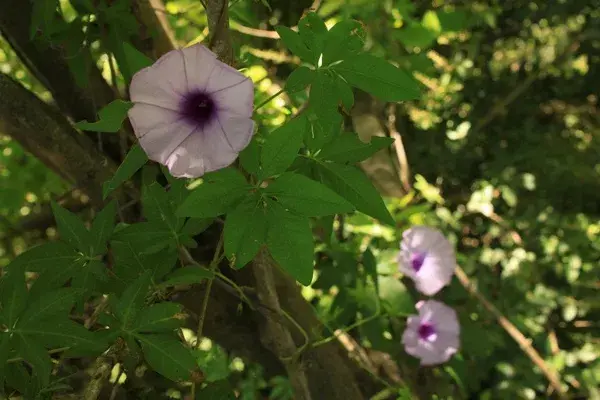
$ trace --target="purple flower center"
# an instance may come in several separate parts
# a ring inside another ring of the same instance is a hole
[[[412,268],[417,272],[420,270],[424,262],[426,255],[427,254],[423,253],[418,252],[413,254],[412,254],[410,258]]]
[[[432,341],[436,339],[437,333],[435,327],[431,324],[427,323],[423,323],[419,326],[418,331],[419,337],[421,340],[428,341]]]
[[[216,114],[216,110],[217,108],[214,100],[211,95],[203,91],[194,91],[185,95],[180,105],[180,114],[189,123],[200,127],[204,126],[212,120]]]

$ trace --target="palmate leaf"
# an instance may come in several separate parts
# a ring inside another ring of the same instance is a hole
[[[52,369],[52,364],[51,359],[45,347],[29,336],[17,333],[16,338],[17,354],[30,364],[40,387],[48,386]]]
[[[205,280],[214,278],[214,273],[207,269],[202,267],[195,266],[186,267],[180,268],[165,277],[165,281],[161,283],[161,286],[172,286],[184,284],[194,284],[199,283]]]
[[[240,268],[244,266],[251,261],[265,242],[266,238],[267,223],[265,215],[265,210],[259,196],[253,196],[247,198],[231,212],[227,214],[224,230],[224,251],[226,255],[235,267]]]
[[[263,177],[269,177],[283,172],[291,165],[298,154],[298,152],[302,145],[303,139],[308,127],[306,117],[302,114],[287,122],[266,136],[264,144],[261,153],[261,164],[263,168],[262,173]]]
[[[175,336],[163,334],[149,334],[141,335],[137,334],[136,338],[141,344],[144,356],[149,365],[157,372],[169,379],[176,381],[182,381],[189,380],[193,371],[197,369],[196,361],[193,356],[190,350],[183,345]]]
[[[133,103],[121,100],[115,100],[102,108],[98,113],[98,121],[94,122],[82,121],[75,124],[76,127],[84,131],[103,132],[108,132],[112,133],[117,132],[121,129],[123,122],[127,117],[127,112],[133,107]]]
[[[151,273],[147,271],[132,283],[124,292],[118,302],[114,311],[121,323],[121,328],[124,330],[128,330],[134,322],[144,305],[145,301],[151,282]]]
[[[173,269],[177,260],[177,251],[175,248],[169,249],[164,249],[156,253],[148,254],[142,253],[144,247],[135,246],[129,242],[125,242],[113,241],[111,246],[115,262],[113,271],[119,280],[126,284],[130,283],[139,277],[146,271],[150,271],[152,278],[155,282],[161,281],[166,274]]]
[[[140,253],[149,254],[155,253],[165,248],[174,248],[177,244],[177,238],[169,228],[164,224],[155,221],[153,222],[142,222],[131,225],[117,231],[113,236],[111,242],[121,242],[128,243]]]
[[[268,227],[266,243],[273,258],[280,266],[299,282],[306,286],[310,285],[313,276],[314,242],[309,219],[306,217],[299,216],[285,210],[285,208],[276,202],[269,200],[267,203],[267,219]]]
[[[175,214],[176,209],[170,197],[164,188],[156,182],[144,187],[142,199],[143,210],[144,214],[149,221],[164,223],[174,234],[180,230],[184,222],[184,218],[178,217]]]
[[[108,344],[100,335],[96,335],[86,329],[82,326],[70,320],[66,319],[47,318],[40,320],[30,320],[23,324],[18,323],[13,332],[19,335],[35,341],[48,348],[70,347],[72,352],[79,354],[94,355],[106,350]]]
[[[374,136],[369,143],[362,142],[356,133],[343,133],[337,137],[330,143],[324,147],[318,155],[319,159],[332,161],[340,163],[356,163],[367,159],[380,150],[390,146],[395,141],[391,138]]]
[[[182,217],[211,218],[219,216],[226,213],[235,207],[247,194],[253,188],[246,181],[243,175],[238,171],[232,168],[226,168],[221,170],[205,175],[202,184],[192,191],[177,211],[177,215]]]
[[[147,333],[170,332],[180,327],[183,323],[182,316],[182,306],[179,304],[171,302],[166,302],[162,303],[154,304],[140,312],[132,326],[132,330],[138,333]]]
[[[26,271],[39,273],[47,270],[63,268],[64,266],[69,265],[78,260],[80,256],[77,251],[67,244],[60,242],[49,242],[38,246],[32,247],[14,259],[10,265],[13,268],[21,268]]]
[[[272,196],[282,205],[287,209],[295,212],[300,215],[311,217],[325,216],[340,213],[346,213],[354,211],[354,206],[336,193],[324,185],[316,181],[310,179],[302,175],[291,173],[285,173],[279,177],[264,190],[265,194]]]
[[[92,255],[93,240],[92,236],[83,223],[76,215],[58,205],[56,202],[52,201],[51,205],[61,240],[62,240],[76,249],[87,255]]]
[[[352,85],[373,95],[385,101],[402,101],[416,99],[421,96],[421,91],[417,83],[410,75],[386,61],[368,54],[359,54],[348,58],[331,68],[339,73],[344,79]]]
[[[117,204],[115,200],[113,200],[100,211],[95,217],[90,231],[92,236],[92,256],[103,254],[106,252],[106,246],[114,230]]]
[[[19,319],[19,326],[26,326],[29,324],[33,324],[40,320],[63,314],[67,314],[72,306],[75,302],[76,298],[81,292],[80,290],[72,288],[62,288],[49,292],[43,293],[36,299],[28,304]]]
[[[334,163],[330,163],[318,162],[318,173],[321,179],[324,184],[349,201],[360,211],[377,219],[389,225],[396,224],[386,207],[381,196],[365,174],[360,170],[353,166]]]
[[[25,275],[23,270],[19,268],[10,267],[0,282],[0,304],[2,307],[0,311],[1,318],[4,324],[10,328],[15,324],[23,310],[25,309],[28,296],[27,288],[25,282]]]
[[[148,161],[148,157],[139,144],[132,146],[125,158],[117,170],[114,176],[108,181],[103,184],[103,198],[105,199],[115,190],[121,185],[128,180]]]

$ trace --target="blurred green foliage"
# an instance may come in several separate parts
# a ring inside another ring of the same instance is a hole
[[[408,69],[423,85],[422,99],[401,104],[397,117],[397,128],[402,137],[414,178],[413,192],[386,202],[398,226],[381,226],[360,213],[336,222],[330,243],[318,248],[317,281],[304,292],[331,332],[372,314],[381,306],[390,317],[365,324],[352,333],[368,348],[389,353],[408,377],[416,374],[416,362],[404,355],[400,343],[404,316],[412,312],[414,294],[397,279],[395,258],[402,231],[413,224],[430,224],[443,230],[457,245],[459,262],[484,296],[491,300],[526,336],[580,398],[600,399],[600,306],[598,266],[600,259],[600,113],[597,90],[600,83],[600,2],[523,0],[409,1],[323,0],[318,12],[330,26],[342,17],[363,21],[369,51]],[[462,321],[462,351],[451,362],[422,376],[441,398],[503,399],[508,398],[547,398],[547,382],[515,342],[457,281],[443,291],[443,300],[457,309]],[[309,2],[268,1],[269,5],[249,0],[232,1],[231,18],[238,61],[256,83],[258,103],[279,90],[296,62],[279,41],[247,34],[247,26],[272,32],[277,24],[294,25]],[[68,189],[62,181],[8,138],[0,135],[0,266],[37,239],[14,231],[15,224],[38,204]],[[207,38],[206,17],[198,0],[166,0],[164,8],[179,43],[184,45]],[[43,99],[52,103],[51,95],[30,74],[4,41],[0,41],[0,70],[14,77]],[[307,98],[303,91],[273,100],[261,109],[259,117],[265,125],[277,125]],[[267,385],[274,387],[272,399],[289,399],[287,381],[263,382],[260,371],[251,370],[239,386],[249,399]],[[210,366],[209,382],[229,375],[229,356],[211,346],[198,353],[199,364]],[[106,77],[111,77],[106,55],[93,41],[90,45]],[[73,18],[77,12],[62,0],[66,17]]]

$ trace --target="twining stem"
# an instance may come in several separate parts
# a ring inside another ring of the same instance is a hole
[[[196,347],[198,348],[200,344],[200,339],[202,336],[205,318],[208,306],[213,279],[209,279],[207,283],[206,289],[202,303],[200,315],[198,317],[198,326],[196,334],[197,338]],[[223,234],[221,234],[218,243],[212,260],[209,266],[209,270],[213,272],[215,271],[221,259],[221,252],[223,245]]]

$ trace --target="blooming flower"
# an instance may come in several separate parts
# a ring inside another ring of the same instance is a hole
[[[249,79],[233,68],[219,61],[213,53],[201,44],[170,51],[152,65],[137,72],[132,79],[130,90],[131,100],[135,103],[128,115],[140,144],[150,159],[166,165],[174,177],[198,177],[208,172],[220,169],[230,165],[250,142],[255,126],[251,118],[253,110],[253,84]]]
[[[438,231],[432,228],[423,226],[416,226],[409,229],[403,233],[403,238],[400,245],[401,249],[398,257],[399,267],[400,271],[413,280],[418,290],[424,294],[430,296],[436,293],[442,288],[450,283],[455,270],[456,260],[455,254],[451,243]]]
[[[435,365],[448,361],[451,356],[456,353],[459,347],[459,340],[460,328],[455,311],[451,308],[440,302],[433,300],[421,301],[416,305],[419,315],[410,316],[407,321],[407,326],[402,337],[402,342],[407,353],[420,359],[422,365]]]

